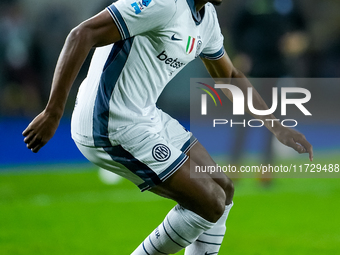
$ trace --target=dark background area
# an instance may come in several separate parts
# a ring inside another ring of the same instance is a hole
[[[103,9],[111,1],[65,0],[56,1],[30,0],[1,0],[0,8],[0,128],[6,136],[3,140],[7,146],[1,148],[0,164],[30,161],[35,158],[46,159],[52,153],[70,155],[63,147],[61,140],[75,153],[74,159],[83,159],[77,152],[70,138],[69,123],[78,87],[86,74],[91,55],[87,59],[71,91],[64,116],[63,125],[57,133],[61,138],[54,138],[45,150],[46,156],[33,156],[26,150],[22,140],[21,132],[29,122],[34,117],[43,109],[47,101],[54,69],[58,56],[68,32],[76,25]],[[335,0],[225,0],[217,9],[222,31],[225,37],[225,49],[235,65],[249,77],[300,77],[321,78],[338,78],[340,74],[340,2]],[[185,126],[189,125],[190,78],[204,78],[208,75],[201,61],[197,59],[190,64],[168,85],[158,101],[158,106],[183,122]],[[311,91],[314,102],[309,107],[313,113],[312,124],[339,125],[339,99],[340,89],[338,79],[334,79],[323,87],[318,81],[308,83],[303,86]],[[266,85],[256,87],[266,99]],[[19,161],[15,152],[25,155]],[[56,162],[60,157],[54,157]]]

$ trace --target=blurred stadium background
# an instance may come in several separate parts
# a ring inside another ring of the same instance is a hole
[[[147,193],[141,194],[136,187],[126,181],[122,181],[113,186],[103,184],[98,177],[98,169],[90,164],[78,151],[70,137],[70,118],[77,89],[86,73],[90,58],[85,63],[71,92],[66,111],[55,137],[36,155],[25,148],[21,133],[33,117],[41,111],[47,101],[54,68],[58,55],[69,30],[80,22],[103,9],[111,1],[67,0],[0,0],[0,130],[2,134],[0,152],[0,254],[130,254],[144,238],[163,218],[174,203]],[[333,82],[324,86],[312,83],[305,86],[311,91],[316,103],[310,106],[314,117],[300,127],[315,148],[315,163],[325,164],[340,163],[340,128],[339,103],[340,87],[336,78],[340,77],[340,0],[225,0],[217,10],[225,39],[225,48],[236,66],[250,77],[291,77],[334,78]],[[240,179],[236,181],[235,205],[227,222],[228,232],[220,254],[338,254],[340,249],[340,190],[339,179],[274,179],[265,184],[255,179]],[[298,156],[280,148],[269,138],[268,146],[260,142],[266,135],[261,132],[255,135],[248,131],[247,137],[253,137],[240,146],[234,143],[237,134],[230,130],[227,141],[219,143],[218,152],[215,144],[206,144],[208,150],[222,162],[238,161],[254,164],[264,160],[275,163],[282,162],[308,163],[306,156]],[[200,60],[195,60],[167,86],[158,103],[159,107],[180,120],[185,126],[189,126],[189,91],[190,78],[203,78],[208,76]],[[219,152],[225,150],[223,158]]]

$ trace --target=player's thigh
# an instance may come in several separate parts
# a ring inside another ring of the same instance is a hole
[[[190,167],[195,167],[196,163],[189,159],[174,173],[164,182],[152,188],[150,191],[164,197],[171,199],[175,201],[184,207],[196,213],[206,219],[213,222],[217,221],[219,217],[223,214],[225,205],[226,196],[224,190],[213,180],[209,174],[202,172],[200,178],[193,178],[190,174]]]
[[[216,166],[215,162],[207,151],[201,143],[197,142],[191,149],[188,154],[189,154],[190,159],[195,162],[198,166]],[[224,172],[215,172],[210,174],[211,178],[222,187],[226,194],[227,199],[226,200],[226,204],[230,204],[232,201],[233,196],[234,192],[234,186],[231,180],[227,176]],[[190,170],[193,171],[193,169]]]

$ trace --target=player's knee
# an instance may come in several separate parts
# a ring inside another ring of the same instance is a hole
[[[208,202],[204,206],[203,217],[207,220],[211,222],[215,222],[223,215],[225,208],[226,195],[223,189],[218,185],[215,186],[217,186],[212,192],[209,196]]]
[[[223,183],[223,187],[222,187],[226,195],[225,205],[227,205],[231,204],[233,199],[234,193],[234,185],[231,179],[230,178],[226,178],[225,182]]]

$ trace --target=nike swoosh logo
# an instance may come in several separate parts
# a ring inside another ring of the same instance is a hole
[[[183,39],[177,38],[175,37],[175,33],[173,36],[172,34],[171,40],[177,41],[181,41]]]
[[[209,255],[218,254],[218,252],[210,253],[206,252],[205,255]]]

